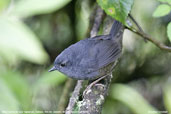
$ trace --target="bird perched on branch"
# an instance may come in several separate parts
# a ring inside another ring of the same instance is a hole
[[[107,35],[102,35],[89,38],[82,40],[72,45],[67,48],[57,56],[55,60],[54,65],[49,71],[52,71],[57,70],[65,74],[69,77],[79,80],[93,80],[99,78],[108,74],[111,73],[114,68],[114,64],[116,60],[120,57],[122,48],[122,39],[124,28],[124,26],[118,21],[114,20],[114,22],[111,29],[109,34]]]

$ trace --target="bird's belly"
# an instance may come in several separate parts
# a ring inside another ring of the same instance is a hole
[[[113,62],[97,70],[93,70],[89,69],[86,70],[81,73],[78,73],[78,76],[76,72],[75,75],[69,75],[71,76],[67,75],[70,77],[78,80],[93,80],[108,74],[111,73],[114,68],[115,64],[114,66],[115,62]]]

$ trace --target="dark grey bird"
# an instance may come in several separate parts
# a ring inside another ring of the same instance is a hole
[[[114,22],[111,29],[109,34],[107,35],[102,35],[89,38],[82,40],[70,46],[63,51],[56,58],[54,63],[54,67],[53,67],[48,71],[52,71],[57,70],[65,74],[69,77],[79,80],[93,80],[99,78],[108,74],[111,73],[114,68],[114,64],[116,60],[120,57],[122,49],[122,39],[123,35],[124,27],[119,21],[114,20]]]

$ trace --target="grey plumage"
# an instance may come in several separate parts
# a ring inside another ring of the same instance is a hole
[[[124,27],[119,21],[114,21],[114,23],[112,26],[110,33],[107,35],[96,36],[92,38],[88,38],[80,41],[70,46],[66,49],[58,56],[56,58],[54,63],[54,67],[49,71],[58,70],[72,78],[82,80],[90,80],[95,79],[104,75],[105,75],[113,70],[113,63],[119,58],[121,54],[122,44],[121,45]]]

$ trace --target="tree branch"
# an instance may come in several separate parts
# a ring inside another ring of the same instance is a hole
[[[80,92],[81,89],[84,81],[82,80],[78,80],[72,95],[70,98],[70,100],[68,106],[67,106],[65,114],[72,114],[72,112],[76,103],[78,100]],[[94,21],[93,27],[90,33],[90,37],[93,37],[97,35],[101,22],[103,15],[104,14],[102,9],[99,7],[97,7],[96,12],[96,13]]]
[[[65,109],[66,106],[69,99],[69,92],[70,94],[72,87],[73,89],[74,84],[74,80],[73,80],[69,78],[66,82],[64,86],[63,91],[60,98],[58,105],[58,111],[62,112],[60,113],[62,114],[62,113]]]
[[[140,31],[135,30],[137,29],[126,27],[127,29],[135,33],[145,39],[151,42],[161,49],[166,51],[171,52],[171,47],[165,45],[153,39],[156,39],[154,38],[153,38],[144,33]]]
[[[83,100],[81,101],[80,102],[81,105],[80,106],[79,114],[101,114],[103,104],[104,104],[106,96],[107,96],[108,92],[112,77],[112,74],[109,75],[105,78],[91,87],[90,89],[85,92]],[[103,31],[105,32],[103,34],[109,33],[109,29],[107,30],[106,28],[110,28],[111,23],[113,23],[113,19],[110,18],[110,19],[106,21],[105,26]]]
[[[111,82],[112,76],[112,74],[108,75],[105,79],[102,80],[104,80],[103,83],[97,82],[99,83],[97,83],[84,94],[84,98],[83,99],[81,102],[80,111],[79,109],[79,114],[101,114],[102,108],[103,105],[106,97],[108,93],[109,86]]]

